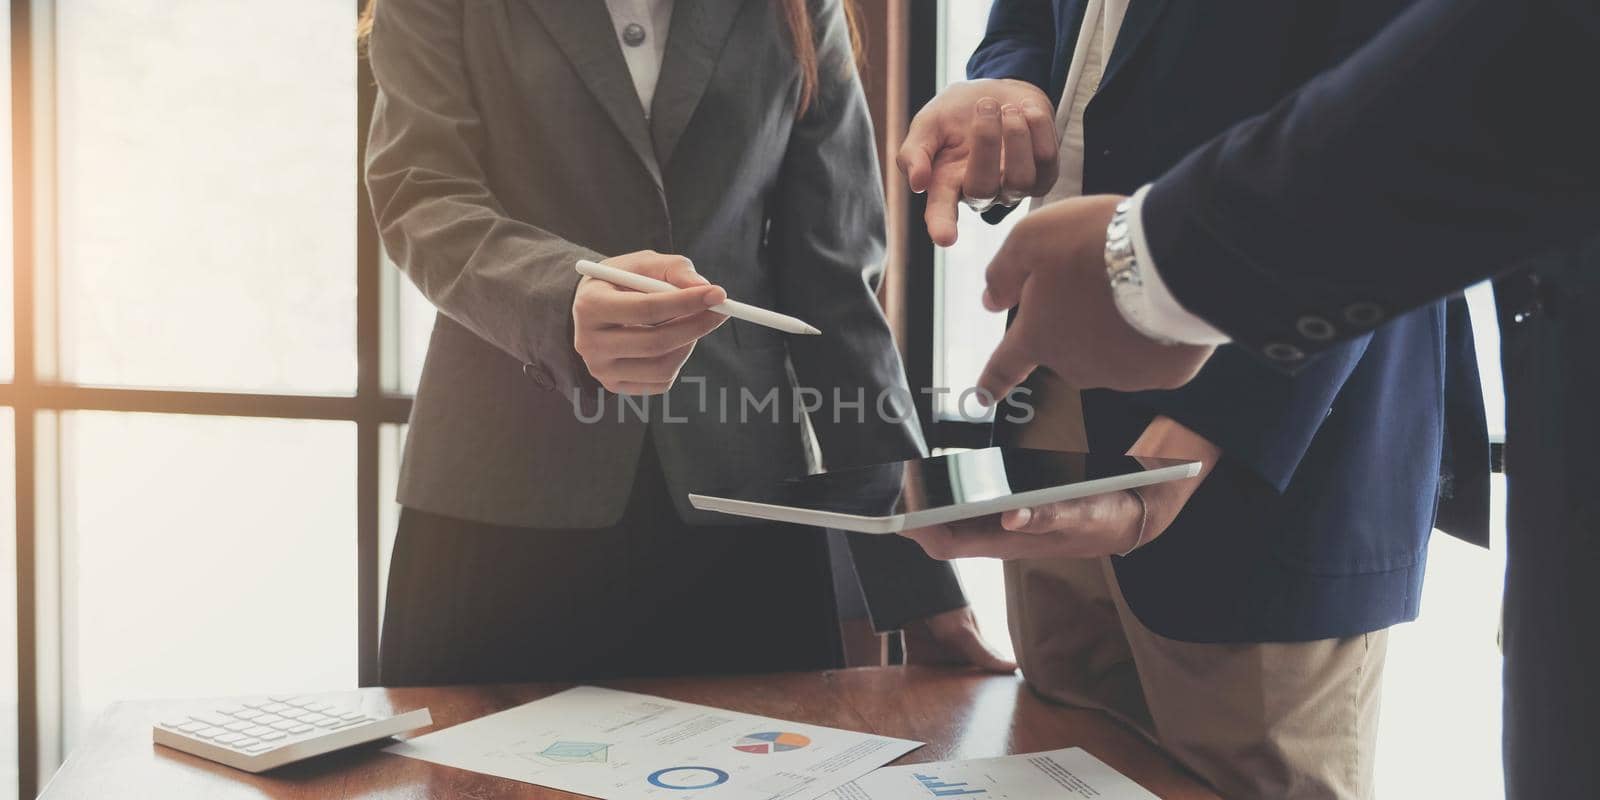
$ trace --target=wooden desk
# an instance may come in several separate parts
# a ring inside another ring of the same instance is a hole
[[[1038,699],[1015,677],[982,675],[964,671],[914,668],[870,668],[746,677],[625,680],[603,685],[768,716],[928,742],[896,763],[983,757],[1081,746],[1167,800],[1217,800],[1156,748],[1102,714],[1053,706]],[[383,753],[375,746],[332,754],[261,775],[250,775],[150,743],[150,724],[192,704],[178,702],[117,703],[103,715],[40,795],[50,800],[160,797],[166,799],[286,798],[328,800],[343,798],[472,798],[476,800],[575,798],[570,794]],[[511,685],[360,690],[367,710],[394,712],[429,706],[436,728],[451,726],[568,688],[559,684]]]

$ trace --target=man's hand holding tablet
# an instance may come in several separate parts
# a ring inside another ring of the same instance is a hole
[[[1033,558],[1088,558],[1129,553],[1163,534],[1221,457],[1221,449],[1168,417],[1155,418],[1129,452],[1130,456],[1192,459],[1202,464],[1197,476],[1125,490],[1017,509],[983,517],[904,531],[902,535],[917,541],[931,557],[943,560],[972,557],[1008,559]]]

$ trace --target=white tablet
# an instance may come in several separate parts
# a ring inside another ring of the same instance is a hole
[[[694,508],[745,517],[869,533],[890,533],[984,516],[1015,509],[1197,476],[1201,465],[1193,461],[998,447],[993,447],[933,457],[832,471],[739,489],[688,494]]]

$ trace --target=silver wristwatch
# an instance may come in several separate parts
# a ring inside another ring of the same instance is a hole
[[[1150,307],[1145,295],[1145,288],[1129,221],[1131,200],[1125,199],[1118,204],[1107,230],[1105,260],[1114,302],[1120,314],[1128,324],[1144,336],[1164,345],[1172,346],[1179,343],[1153,331],[1146,318]]]

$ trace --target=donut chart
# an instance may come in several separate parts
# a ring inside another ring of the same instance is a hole
[[[751,754],[766,754],[791,751],[801,749],[811,744],[811,739],[803,734],[773,731],[756,733],[741,738],[734,745],[734,749]]]
[[[712,767],[698,766],[681,766],[661,769],[650,774],[646,781],[657,787],[672,790],[693,790],[709,788],[726,783],[729,779],[729,773]]]

